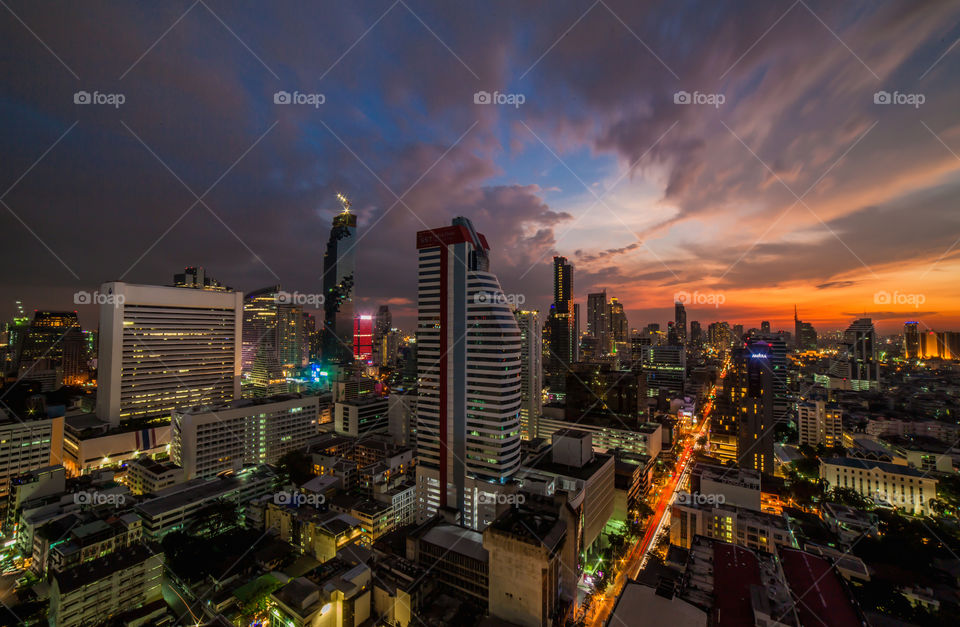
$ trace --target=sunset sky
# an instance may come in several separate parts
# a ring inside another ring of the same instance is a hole
[[[631,328],[669,319],[677,293],[697,294],[703,303],[688,305],[688,319],[792,328],[793,306],[821,331],[845,326],[852,317],[872,316],[884,332],[897,331],[908,318],[938,330],[960,330],[960,4],[945,2],[614,2],[228,2],[220,0],[152,3],[78,1],[51,8],[33,1],[7,0],[0,10],[0,155],[0,233],[5,234],[0,313],[7,320],[19,298],[27,309],[74,309],[73,294],[109,280],[165,284],[186,265],[202,265],[216,278],[244,292],[277,282],[290,292],[319,293],[323,251],[339,190],[349,196],[359,217],[358,290],[361,311],[389,303],[400,326],[412,331],[416,303],[415,232],[467,215],[492,244],[492,268],[507,293],[525,295],[527,307],[547,309],[551,296],[551,256],[559,253],[574,262],[576,301],[601,288],[625,302]],[[274,103],[277,91],[324,95],[323,105]],[[77,91],[123,95],[123,104],[74,104]],[[478,91],[522,96],[522,104],[475,104]],[[676,103],[679,91],[715,104]],[[92,308],[81,309],[85,326],[97,324]]]

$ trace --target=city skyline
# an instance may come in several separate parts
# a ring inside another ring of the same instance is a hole
[[[605,288],[624,303],[631,328],[669,320],[676,293],[714,301],[687,305],[688,319],[790,329],[793,306],[820,331],[845,328],[855,317],[871,316],[882,334],[898,332],[907,319],[939,331],[960,326],[960,304],[950,288],[957,275],[958,217],[948,209],[958,184],[960,129],[953,120],[956,8],[944,6],[838,7],[814,3],[717,7],[680,23],[668,6],[609,3],[558,8],[546,16],[515,6],[491,15],[470,4],[451,11],[415,4],[335,6],[322,14],[339,27],[331,37],[308,37],[326,31],[320,13],[275,11],[268,20],[214,2],[149,10],[118,4],[91,13],[64,7],[54,15],[15,1],[0,28],[10,44],[0,94],[5,129],[0,142],[8,163],[1,225],[12,237],[0,311],[9,320],[19,298],[28,309],[73,309],[73,294],[115,279],[138,284],[167,284],[172,271],[198,264],[245,293],[271,283],[302,292],[322,292],[320,248],[339,209],[334,192],[347,193],[366,232],[357,251],[357,272],[367,278],[355,306],[369,313],[388,303],[400,328],[412,329],[416,275],[412,244],[414,232],[465,214],[504,252],[494,267],[506,292],[525,295],[526,307],[549,310],[552,255],[565,255],[577,267],[576,303]],[[123,102],[83,104],[83,95],[123,95]],[[374,61],[402,48],[403,61],[384,68]],[[85,329],[96,314],[78,306]],[[578,66],[608,68],[596,73],[570,72]],[[739,17],[713,29],[720,14]],[[82,44],[91,37],[104,43],[94,49]]]

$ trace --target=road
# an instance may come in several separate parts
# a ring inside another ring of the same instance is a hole
[[[688,466],[698,439],[707,433],[710,414],[713,408],[714,388],[708,397],[709,399],[704,408],[701,425],[696,435],[690,438],[677,462],[674,473],[662,490],[645,532],[641,539],[635,544],[626,558],[624,567],[619,570],[614,581],[605,594],[596,598],[584,623],[593,627],[602,627],[609,618],[617,598],[622,591],[628,577],[636,578],[645,562],[657,536],[667,519],[666,514],[678,488],[689,470]]]

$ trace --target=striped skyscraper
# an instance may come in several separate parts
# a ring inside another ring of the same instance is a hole
[[[476,232],[468,218],[455,218],[451,227],[418,232],[419,277],[417,334],[419,393],[417,409],[418,497],[421,520],[444,508],[458,511],[464,525],[482,529],[495,513],[482,505],[495,502],[520,463],[521,336],[508,299],[502,291],[496,276],[489,272],[488,245],[483,235]]]

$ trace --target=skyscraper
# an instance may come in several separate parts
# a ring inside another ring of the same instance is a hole
[[[483,528],[495,513],[483,510],[495,494],[520,465],[521,333],[496,276],[489,271],[489,247],[483,235],[476,232],[469,219],[458,217],[447,227],[417,233],[419,268],[417,339],[419,386],[417,406],[417,478],[419,519],[426,519],[443,507],[458,511],[462,523],[473,528]]]
[[[157,418],[168,419],[175,408],[229,402],[238,397],[240,390],[243,293],[127,284],[118,281],[102,284],[98,292],[109,300],[100,306],[97,415],[115,425],[124,420]]]
[[[627,319],[623,305],[616,297],[612,297],[607,304],[607,320],[609,339],[612,352],[618,352],[620,348],[624,348],[628,340],[629,328]]]
[[[687,318],[685,308],[683,302],[675,302],[675,316],[674,320],[675,324],[675,330],[678,340],[681,345],[686,345],[687,341]]]
[[[554,274],[554,302],[551,306],[548,322],[550,343],[549,376],[550,388],[552,392],[562,394],[565,388],[566,375],[570,370],[571,364],[576,363],[579,343],[578,332],[577,307],[573,302],[573,265],[569,263],[565,257],[558,256],[553,258]]]
[[[903,334],[904,340],[904,356],[909,359],[918,359],[924,356],[922,351],[921,342],[921,336],[917,321],[909,321],[904,324],[904,330]]]
[[[879,366],[876,333],[871,318],[862,318],[852,322],[845,332],[843,342],[849,367],[849,378],[854,389],[871,389],[875,390],[879,388]]]
[[[691,345],[696,346],[702,346],[703,340],[703,335],[701,325],[699,321],[691,321],[690,326],[690,341]]]
[[[365,314],[355,317],[353,336],[353,355],[355,359],[366,363],[373,358],[373,337],[374,333],[373,324],[373,316]]]
[[[324,293],[323,358],[327,363],[348,363],[352,361],[355,285],[355,247],[357,240],[357,216],[350,212],[351,202],[344,196],[338,193],[337,197],[343,208],[342,212],[334,217],[324,259],[323,289]]]
[[[543,371],[542,366],[542,350],[539,315],[538,311],[517,310],[514,312],[521,335],[521,401],[520,416],[521,432],[525,440],[538,437],[538,423],[542,408]]]
[[[816,350],[817,346],[817,336],[815,328],[809,323],[801,321],[798,317],[797,309],[795,305],[795,313],[794,318],[795,324],[794,341],[794,345],[796,349],[801,351]]]
[[[596,339],[599,347],[598,356],[602,356],[608,354],[611,349],[611,343],[609,331],[608,305],[606,291],[604,290],[600,292],[588,294],[587,299],[587,334]]]
[[[769,334],[771,331],[771,325],[769,321],[762,321],[761,324],[760,328],[760,332],[764,334]]]

